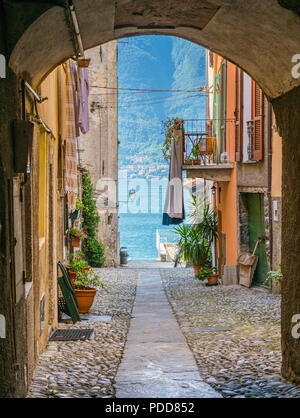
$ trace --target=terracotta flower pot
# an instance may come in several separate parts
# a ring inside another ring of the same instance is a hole
[[[93,303],[97,290],[95,289],[75,289],[75,292],[78,303],[78,311],[83,314],[88,313]]]
[[[80,240],[81,242],[80,238],[72,237],[71,243],[72,247],[80,247]]]
[[[194,270],[195,276],[198,276],[200,270],[202,266],[193,266]]]
[[[213,285],[218,283],[218,274],[213,274],[208,280],[208,284]]]

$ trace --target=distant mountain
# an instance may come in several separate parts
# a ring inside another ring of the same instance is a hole
[[[123,43],[119,43],[118,50],[119,107],[119,163],[121,167],[133,161],[133,157],[137,155],[151,158],[151,162],[164,162],[160,148],[164,138],[161,133],[163,121],[169,117],[192,118],[205,117],[205,98],[196,93],[146,92],[148,93],[123,91],[122,88],[135,89],[169,90],[190,89],[205,84],[205,48],[178,38],[162,36],[144,36],[140,37],[121,39]],[[149,159],[145,159],[145,164],[149,164]]]

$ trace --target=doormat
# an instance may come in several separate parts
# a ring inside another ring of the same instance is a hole
[[[50,335],[49,341],[79,341],[77,340],[84,341],[90,339],[94,331],[93,329],[60,329],[55,331],[54,332],[51,336]]]

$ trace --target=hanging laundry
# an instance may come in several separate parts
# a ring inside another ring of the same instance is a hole
[[[73,93],[74,109],[75,127],[76,137],[79,137],[80,133],[79,128],[79,108],[80,96],[79,98],[80,82],[79,75],[78,66],[76,61],[71,60],[69,61],[70,69],[71,73],[72,71],[74,83]]]
[[[88,101],[89,95],[88,68],[79,67],[76,61],[70,60],[70,68],[73,75],[74,83],[74,88],[73,92],[74,98],[75,126],[76,130],[76,137],[79,137],[81,133],[84,134],[89,131],[89,105]]]
[[[88,100],[89,96],[88,69],[84,67],[82,68],[80,67],[78,68],[80,84],[79,89],[79,107],[78,124],[80,131],[84,134],[89,131],[89,104]]]
[[[171,154],[169,172],[169,181],[167,191],[164,212],[162,225],[179,224],[185,219],[183,196],[182,173],[182,161],[183,157],[182,146],[182,129],[175,129],[173,139],[172,138]]]
[[[68,208],[70,212],[75,211],[76,199],[78,192],[77,169],[77,165],[78,163],[77,158],[76,135],[75,115],[74,100],[75,81],[72,63],[68,60],[66,67],[66,128],[65,151],[64,174],[64,186],[67,197]]]

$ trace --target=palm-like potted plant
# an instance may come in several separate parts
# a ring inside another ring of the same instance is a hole
[[[99,277],[93,270],[84,270],[77,273],[74,282],[74,289],[78,303],[78,309],[79,313],[88,313],[92,305],[97,291],[99,287],[107,291],[106,287],[101,281]]]
[[[197,277],[201,268],[212,269],[211,250],[212,245],[218,240],[218,232],[217,215],[215,210],[210,208],[210,206],[205,199],[201,199],[198,195],[193,195],[191,216],[191,225],[181,225],[175,228],[175,232],[179,235],[179,246],[184,259],[193,263],[195,274]],[[211,273],[211,281],[217,281],[217,275],[214,269]]]
[[[181,250],[181,254],[186,261],[192,262],[195,274],[197,276],[200,268],[206,266],[210,263],[211,257],[211,250],[210,245],[208,240],[204,238],[200,231],[196,228],[190,225],[180,225],[175,228],[175,232],[179,235],[179,241],[178,243]]]

